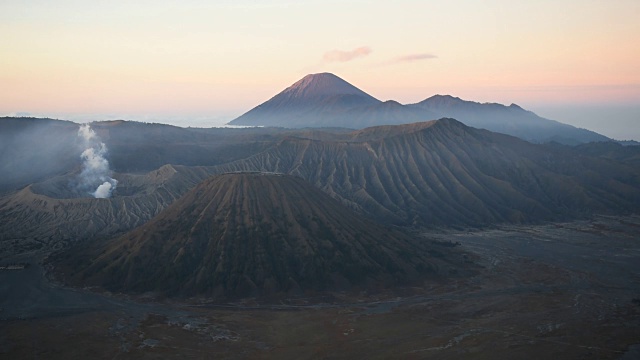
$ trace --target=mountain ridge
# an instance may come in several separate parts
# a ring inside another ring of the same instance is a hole
[[[492,223],[514,223],[562,220],[597,212],[637,210],[640,203],[640,172],[629,165],[617,164],[544,145],[533,144],[512,136],[469,127],[452,118],[419,124],[398,125],[385,135],[385,127],[368,129],[334,141],[322,141],[290,137],[267,150],[246,159],[220,165],[217,171],[272,171],[300,176],[350,207],[365,213],[379,221],[422,226],[481,226]]]
[[[232,125],[275,126],[290,128],[315,127],[334,127],[339,126],[356,129],[379,125],[396,125],[442,118],[454,118],[470,126],[476,127],[516,136],[528,141],[540,143],[554,141],[571,145],[596,141],[612,141],[608,137],[594,132],[540,117],[534,113],[514,104],[507,106],[496,103],[481,103],[465,100],[449,95],[434,95],[418,103],[404,105],[392,100],[384,102],[378,100],[333,74],[324,73],[308,75],[268,100],[228,123]],[[336,84],[328,87],[327,83]]]
[[[580,143],[611,141],[609,138],[595,132],[540,117],[533,112],[525,109],[516,104],[512,104],[508,106],[497,103],[482,103],[465,100],[449,95],[434,95],[418,103],[407,105],[424,109],[443,117],[455,118],[469,126],[480,128],[511,135],[533,142],[549,142],[554,141],[571,145],[576,145]]]

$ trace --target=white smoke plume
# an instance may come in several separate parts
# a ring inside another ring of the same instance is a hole
[[[107,147],[90,127],[90,125],[81,125],[78,131],[78,136],[83,142],[83,147],[86,149],[81,153],[82,165],[82,170],[79,176],[79,188],[90,193],[94,198],[109,198],[119,182],[111,177],[112,172],[109,167],[109,163],[105,157],[107,153]]]

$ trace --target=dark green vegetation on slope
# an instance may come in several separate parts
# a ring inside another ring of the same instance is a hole
[[[355,286],[374,288],[415,280],[426,274],[447,273],[444,260],[434,258],[432,254],[443,255],[400,231],[378,225],[354,213],[303,180],[293,176],[255,173],[238,173],[213,176],[200,184],[144,225],[114,240],[90,247],[79,253],[69,252],[62,264],[71,268],[69,278],[76,283],[99,285],[113,291],[157,291],[174,295],[206,295],[218,298],[225,297],[259,295],[273,295],[295,292],[349,289]]]

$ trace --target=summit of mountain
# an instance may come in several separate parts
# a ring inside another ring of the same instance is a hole
[[[112,291],[141,292],[156,291],[172,295],[201,295],[219,298],[270,295],[297,292],[345,289],[353,287],[385,286],[412,280],[442,270],[445,262],[430,255],[425,244],[394,228],[381,226],[355,213],[302,179],[294,176],[269,173],[229,173],[210,177],[198,185],[146,224],[114,240],[84,250],[86,254],[81,256],[73,255],[64,264],[72,269],[76,281],[85,284],[98,285]]]
[[[355,108],[372,106],[382,102],[333,74],[327,73],[320,73],[307,75],[270,99],[247,112],[228,124],[234,125],[275,126],[292,128],[315,127],[355,127],[347,121],[346,112]]]
[[[503,110],[508,109],[514,111],[520,110],[528,112],[515,104],[511,104],[509,107],[498,103],[482,103],[471,101],[461,99],[461,98],[450,95],[446,95],[436,94],[416,104],[417,106],[430,109],[436,111],[443,111],[447,109],[464,110],[470,111],[491,109],[496,110]]]
[[[335,75],[330,73],[308,74],[272,99],[285,99],[303,101],[329,96],[342,95],[353,95],[367,99],[372,102],[378,102],[380,101]]]

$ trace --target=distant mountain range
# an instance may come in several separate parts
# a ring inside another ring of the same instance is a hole
[[[425,226],[482,226],[490,224],[554,221],[587,216],[593,213],[626,213],[640,209],[640,171],[637,166],[640,148],[594,143],[576,147],[553,144],[533,144],[510,136],[472,128],[452,119],[370,128],[348,132],[333,130],[306,129],[274,131],[270,128],[202,130],[194,133],[184,129],[146,124],[113,123],[108,133],[96,125],[104,139],[117,150],[123,141],[114,138],[127,135],[137,150],[130,163],[125,156],[115,162],[120,167],[132,169],[132,173],[117,172],[113,175],[119,182],[112,198],[94,199],[69,187],[76,173],[73,168],[62,175],[51,177],[0,197],[0,241],[29,240],[41,246],[56,246],[89,238],[108,237],[125,232],[150,220],[174,201],[211,175],[239,171],[284,173],[300,177],[356,212],[386,224]],[[149,140],[164,133],[168,140],[174,132],[179,142],[165,141],[171,157],[195,165],[221,156],[229,160],[214,166],[166,165],[149,172],[140,167],[138,158],[160,162],[169,158],[157,154],[157,144]],[[214,138],[226,136],[225,146],[202,147],[193,137],[205,136]],[[231,154],[244,143],[253,149]],[[146,142],[135,143],[134,139],[145,138]]]
[[[403,105],[394,101],[382,102],[333,74],[327,73],[320,73],[306,76],[272,98],[230,122],[231,125],[276,126],[291,128],[320,127],[343,127],[357,129],[380,125],[396,125],[445,118],[454,118],[470,126],[486,129],[519,137],[528,141],[540,143],[553,141],[572,145],[596,141],[610,141],[611,139],[597,133],[540,117],[514,104],[509,106],[493,103],[480,103],[464,100],[448,95],[436,95],[416,104]]]

